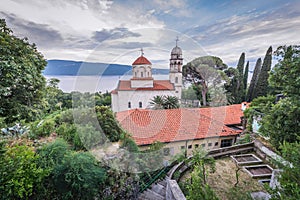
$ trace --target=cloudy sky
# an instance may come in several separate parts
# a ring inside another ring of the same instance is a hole
[[[160,0],[145,1],[131,0],[114,1],[98,0],[7,0],[1,2],[0,11],[0,18],[5,18],[9,27],[13,29],[15,35],[29,38],[30,42],[36,43],[38,48],[47,59],[62,59],[99,62],[130,64],[140,55],[139,49],[143,48],[146,57],[159,67],[167,67],[170,51],[175,45],[175,40],[178,35],[179,40],[178,44],[183,50],[185,62],[190,61],[194,58],[204,55],[213,55],[222,58],[224,62],[231,66],[235,66],[242,51],[246,53],[246,59],[252,63],[250,68],[254,68],[254,63],[259,57],[263,58],[266,51],[271,44],[275,50],[279,45],[290,44],[300,44],[300,1],[296,0],[173,0],[166,1]]]

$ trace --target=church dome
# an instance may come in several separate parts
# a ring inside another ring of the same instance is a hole
[[[143,56],[141,56],[134,61],[132,65],[140,65],[147,64],[151,65],[151,63],[147,58],[142,55]]]
[[[171,54],[172,54],[175,55],[173,54],[181,55],[182,53],[182,51],[180,47],[177,46],[173,48],[171,52]]]

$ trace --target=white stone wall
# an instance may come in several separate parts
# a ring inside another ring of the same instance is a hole
[[[178,73],[170,73],[169,76],[170,82],[174,84],[175,88],[175,95],[179,100],[181,99],[182,89],[182,73],[176,72]],[[176,81],[176,77],[177,79],[177,84]]]
[[[139,102],[142,102],[142,107],[141,109],[149,108],[150,104],[149,103],[152,98],[157,95],[168,95],[175,96],[175,91],[164,90],[160,90],[152,91],[146,90],[144,91],[137,90],[133,91],[118,91],[118,95],[112,94],[112,108],[113,112],[118,112],[126,110],[139,108]],[[131,102],[131,108],[128,108],[128,102]]]
[[[133,77],[137,78],[141,78],[152,77],[152,69],[151,65],[146,65],[147,64],[143,65],[133,65],[133,70],[132,68],[133,76]]]
[[[142,79],[134,80],[132,78],[131,83],[131,87],[134,88],[153,88],[153,80],[140,80]]]

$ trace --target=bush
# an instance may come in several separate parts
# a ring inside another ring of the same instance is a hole
[[[48,136],[53,132],[55,131],[55,125],[56,125],[53,119],[46,119],[48,120],[37,121],[32,124],[30,129],[31,131],[31,135],[39,137],[44,137]]]
[[[32,148],[25,145],[20,145],[8,148],[7,150],[1,149],[5,152],[1,155],[0,166],[0,194],[2,195],[2,199],[26,199],[30,198],[33,194],[34,188],[41,184],[42,180],[46,174],[48,172],[37,165],[38,155],[37,156]]]

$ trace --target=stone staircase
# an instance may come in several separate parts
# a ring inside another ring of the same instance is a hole
[[[139,195],[138,200],[165,200],[166,198],[166,190],[167,184],[166,179],[164,179],[152,184],[151,188],[150,188],[146,190],[142,193]]]

